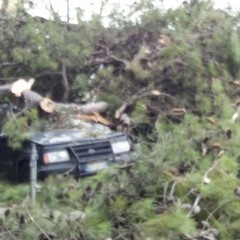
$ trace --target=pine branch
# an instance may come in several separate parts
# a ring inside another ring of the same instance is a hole
[[[35,225],[42,233],[46,238],[47,240],[51,240],[51,239],[48,235],[40,226],[34,219],[30,214],[27,208],[25,206],[25,209],[30,219]]]
[[[4,221],[2,221],[4,227],[7,231],[9,235],[10,235],[12,239],[17,240],[17,238],[15,238],[15,237],[12,233],[8,228]]]

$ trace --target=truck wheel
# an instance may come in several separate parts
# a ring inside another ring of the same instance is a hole
[[[18,171],[18,181],[21,182],[29,182],[30,178],[30,172],[29,161],[23,160],[25,161],[21,161],[19,164]]]

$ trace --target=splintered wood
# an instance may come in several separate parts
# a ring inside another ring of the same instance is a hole
[[[93,122],[100,123],[107,126],[111,125],[111,122],[106,119],[107,118],[102,117],[99,113],[95,112],[93,114],[89,115],[78,114],[77,117],[78,118],[82,120]]]

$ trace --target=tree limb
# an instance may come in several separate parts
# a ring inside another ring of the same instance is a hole
[[[62,99],[63,102],[66,102],[68,98],[69,94],[69,83],[67,78],[67,74],[66,65],[64,61],[62,61],[62,82],[64,90],[63,96]]]
[[[67,23],[71,22],[70,21],[70,11],[69,4],[69,0],[66,0],[67,8]]]
[[[1,63],[0,66],[0,68],[5,67],[13,66],[20,65],[20,63],[16,63],[6,62],[5,63]]]

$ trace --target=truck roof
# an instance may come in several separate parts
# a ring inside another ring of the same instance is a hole
[[[63,129],[65,130],[57,130],[42,132],[35,132],[31,134],[30,135],[30,141],[41,145],[51,145],[76,142],[84,141],[82,142],[90,141],[98,139],[108,139],[116,137],[123,135],[123,133],[117,132],[113,132],[109,131],[104,134],[100,134],[95,132],[89,132],[87,135],[86,133],[81,131],[82,130],[69,130]]]

